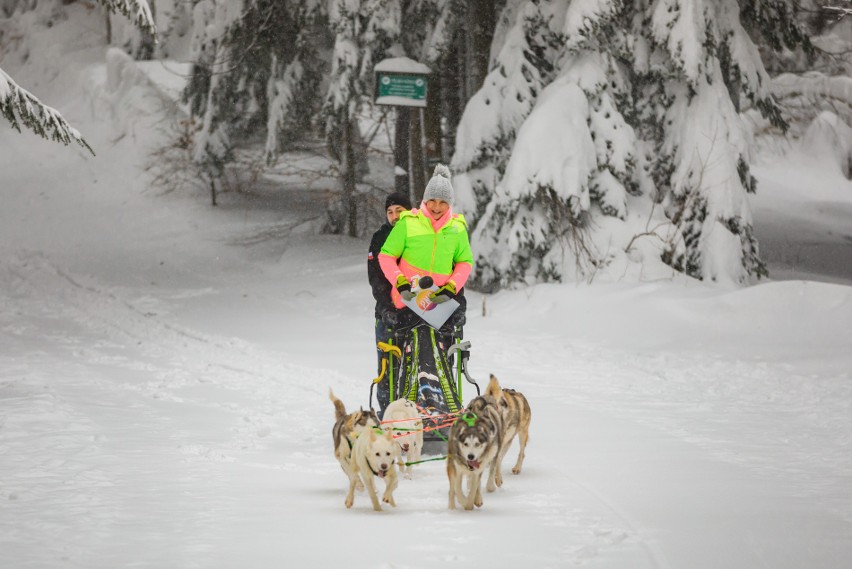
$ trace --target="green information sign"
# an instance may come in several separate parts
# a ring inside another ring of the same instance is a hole
[[[427,85],[427,76],[423,75],[400,74],[394,73],[377,73],[376,104],[422,107],[426,107]]]

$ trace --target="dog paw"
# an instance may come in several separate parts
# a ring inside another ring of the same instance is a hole
[[[512,469],[512,473],[516,475],[521,473],[521,469],[520,467],[516,467]]]

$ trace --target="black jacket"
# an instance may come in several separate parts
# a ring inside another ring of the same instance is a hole
[[[369,246],[367,267],[368,279],[372,289],[372,294],[376,301],[375,314],[377,318],[381,318],[381,313],[385,310],[395,308],[391,299],[391,295],[392,285],[385,277],[379,265],[378,258],[380,251],[392,229],[391,223],[385,222],[373,235]]]

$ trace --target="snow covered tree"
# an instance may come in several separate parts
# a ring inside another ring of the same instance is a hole
[[[317,34],[318,18],[322,18],[322,2],[318,0],[290,0],[283,2],[272,0],[248,0],[239,3],[226,0],[202,0],[195,5],[193,16],[194,27],[191,56],[194,66],[184,94],[194,116],[199,117],[200,129],[195,138],[195,161],[206,173],[215,200],[215,189],[236,149],[262,137],[266,160],[271,163],[287,144],[304,137],[318,108],[316,95],[324,66],[319,55],[323,33]]]
[[[654,172],[659,194],[669,218],[675,226],[677,236],[664,253],[664,259],[674,267],[697,278],[743,284],[750,276],[764,276],[767,270],[759,257],[746,193],[755,191],[755,181],[749,172],[750,144],[749,133],[738,111],[741,96],[779,125],[784,123],[769,91],[769,80],[755,45],[743,26],[740,5],[732,0],[657,0],[642,7],[643,24],[635,29],[637,39],[647,47],[642,58],[636,58],[635,69],[645,87],[642,94],[646,111],[641,122],[655,149]],[[760,11],[770,4],[779,5],[783,2],[761,2]],[[792,34],[786,33],[787,41],[799,41]],[[744,3],[743,12],[748,13],[749,3]]]
[[[520,10],[510,3],[505,11],[517,10],[515,23],[507,34],[495,62],[482,87],[467,104],[456,134],[456,152],[453,158],[454,184],[459,192],[458,201],[460,209],[466,212],[475,220],[482,215],[504,173],[519,129],[532,110],[541,91],[554,77],[556,59],[564,41],[559,27],[567,5],[567,0],[541,2],[526,1]]]
[[[10,76],[0,69],[0,111],[16,130],[20,132],[22,125],[44,138],[69,144],[73,140],[94,154],[92,149],[77,130],[70,126],[57,110],[43,103],[31,93],[17,84]],[[136,25],[155,36],[156,30],[147,0],[97,0],[103,5],[111,10],[120,12],[132,20]]]
[[[672,227],[662,258],[670,265],[696,278],[739,283],[767,273],[758,255],[746,193],[755,191],[755,181],[749,172],[750,138],[739,109],[750,105],[783,129],[784,120],[768,88],[770,81],[748,30],[786,47],[804,43],[807,39],[781,0],[636,0],[530,0],[514,8],[517,16],[483,88],[468,104],[458,132],[453,163],[462,209],[473,213],[477,257],[474,283],[489,290],[514,283],[580,278],[606,262],[594,243],[607,242],[606,236],[596,236],[599,216],[626,220],[630,194],[661,203]]]
[[[485,290],[501,287],[513,282],[561,280],[569,268],[566,257],[573,259],[577,277],[600,261],[589,235],[588,217],[593,206],[602,214],[623,219],[627,213],[626,194],[639,193],[642,177],[635,133],[623,115],[632,112],[628,35],[616,25],[625,16],[622,2],[575,2],[529,2],[517,14],[516,26],[509,33],[503,50],[484,87],[468,106],[459,131],[454,167],[466,171],[462,178],[463,195],[473,196],[472,208],[477,225],[475,236],[478,251],[476,281]],[[486,121],[472,111],[497,114]]]
[[[329,23],[334,36],[331,74],[323,112],[325,119],[325,130],[331,154],[338,163],[343,193],[343,208],[346,212],[345,225],[350,236],[357,236],[356,159],[356,145],[361,138],[357,118],[363,104],[370,104],[367,96],[372,90],[373,66],[383,58],[388,48],[396,42],[400,26],[401,10],[397,0],[331,0],[329,8]]]

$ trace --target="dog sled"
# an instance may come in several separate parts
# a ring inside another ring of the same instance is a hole
[[[474,385],[478,395],[481,389],[468,371],[471,343],[462,339],[462,328],[465,320],[464,309],[460,306],[443,323],[425,311],[403,310],[390,342],[377,344],[383,355],[380,375],[373,380],[370,389],[370,406],[373,402],[373,388],[386,377],[389,383],[390,402],[402,398],[413,402],[417,407],[423,421],[424,441],[424,453],[429,454],[445,454],[449,428],[463,409],[462,389],[464,381]],[[423,277],[418,284],[417,291],[428,291],[431,286],[431,278]]]

